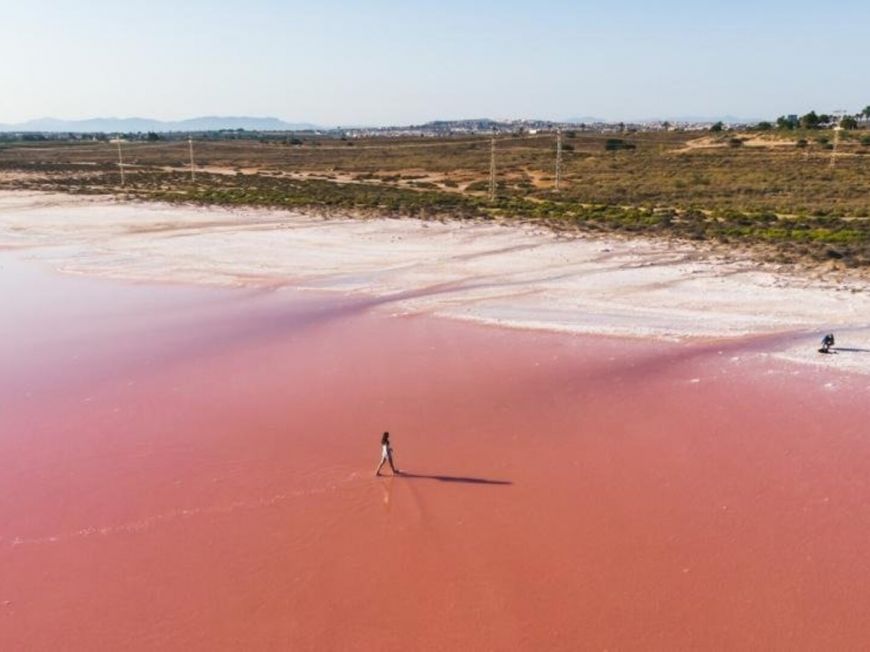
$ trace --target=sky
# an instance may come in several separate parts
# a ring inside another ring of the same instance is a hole
[[[11,123],[36,118],[143,117],[172,120],[204,115],[269,116],[330,126],[415,124],[430,120],[486,117],[562,119],[589,116],[618,120],[733,115],[748,118],[773,118],[781,114],[839,110],[858,111],[870,103],[869,2],[853,0],[831,2],[737,0],[714,2],[675,0],[523,1],[406,1],[150,0],[143,2],[91,0],[0,0],[0,122]]]

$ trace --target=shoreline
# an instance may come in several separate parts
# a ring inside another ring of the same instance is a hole
[[[64,273],[142,281],[310,290],[368,295],[392,314],[426,314],[513,328],[678,341],[730,339],[769,333],[791,333],[794,345],[771,353],[794,362],[870,374],[870,361],[862,353],[870,345],[870,283],[855,279],[840,282],[771,271],[743,257],[730,261],[709,248],[643,239],[559,235],[538,225],[387,218],[335,218],[266,209],[196,207],[28,191],[0,191],[0,246],[30,250],[26,255]],[[815,340],[828,331],[846,333],[837,344],[853,351],[820,359]]]
[[[257,648],[352,649],[364,641],[385,650],[404,650],[411,630],[418,648],[576,649],[578,640],[598,649],[720,647],[852,647],[867,637],[868,568],[862,553],[869,526],[859,515],[867,501],[866,379],[832,369],[810,374],[788,362],[755,356],[778,340],[771,335],[679,343],[499,328],[426,314],[397,320],[376,296],[281,290],[269,292],[193,285],[164,286],[58,274],[13,252],[0,259],[0,293],[4,298],[0,411],[0,589],[0,646],[161,649],[222,648],[241,640]],[[390,430],[404,476],[374,478],[380,432]]]

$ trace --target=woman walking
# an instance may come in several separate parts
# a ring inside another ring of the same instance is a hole
[[[384,432],[382,436],[381,443],[382,455],[379,466],[377,467],[376,476],[380,476],[381,467],[388,461],[393,474],[399,474],[402,472],[394,466],[393,453],[389,438],[389,432]]]

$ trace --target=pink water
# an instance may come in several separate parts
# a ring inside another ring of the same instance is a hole
[[[360,297],[125,284],[48,274],[3,253],[0,272],[0,649],[68,649],[499,649],[860,648],[870,643],[870,563],[865,551],[870,529],[870,380],[757,359],[748,352],[777,345],[777,340],[677,345],[504,330],[421,317],[389,318]],[[382,430],[392,431],[397,461],[411,477],[373,478]]]

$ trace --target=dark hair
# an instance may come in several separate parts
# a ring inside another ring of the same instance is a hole
[[[382,436],[381,444],[387,444],[389,440],[389,432],[384,432]]]

